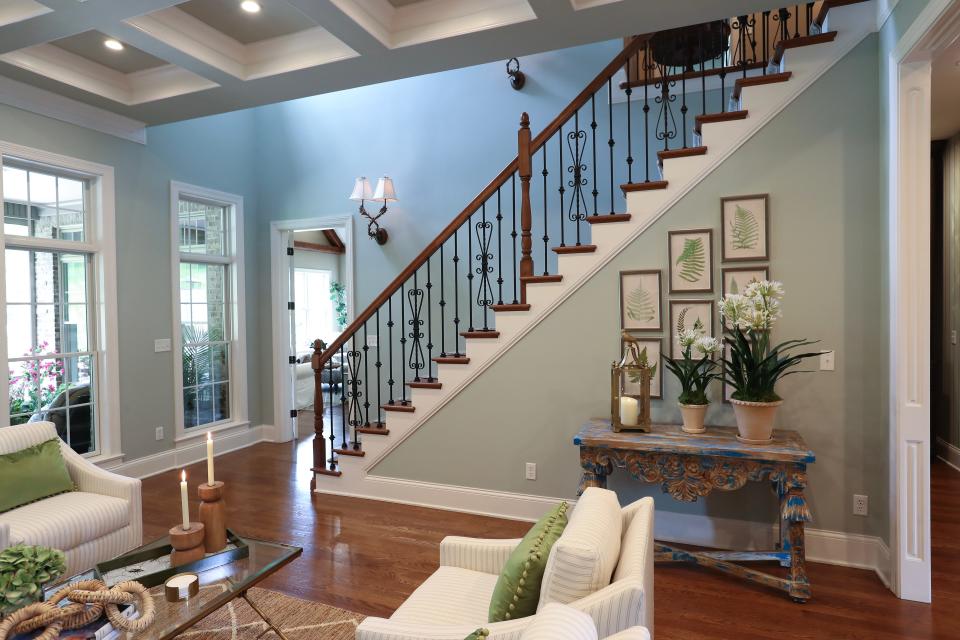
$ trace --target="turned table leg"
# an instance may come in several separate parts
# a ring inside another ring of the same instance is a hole
[[[788,535],[790,546],[790,559],[789,576],[790,584],[789,595],[795,602],[806,602],[811,596],[810,586],[805,567],[805,546],[804,521],[790,521]]]
[[[581,448],[581,460],[582,474],[577,495],[580,496],[589,487],[607,488],[607,477],[612,470],[612,466],[610,462],[593,450]]]

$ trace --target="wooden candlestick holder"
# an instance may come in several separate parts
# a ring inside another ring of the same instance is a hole
[[[198,486],[198,492],[201,502],[199,509],[199,517],[205,528],[204,545],[207,553],[217,552],[223,549],[227,543],[225,512],[225,500],[223,499],[225,491],[225,484],[221,481],[215,481],[212,485],[203,483]]]
[[[176,525],[169,530],[169,538],[173,550],[171,554],[171,566],[178,566],[203,559],[205,555],[204,540],[204,524],[191,521],[189,529],[184,529],[182,525]]]

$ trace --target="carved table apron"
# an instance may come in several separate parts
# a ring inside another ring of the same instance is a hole
[[[590,486],[606,488],[607,477],[616,468],[626,469],[634,478],[650,483],[660,483],[662,491],[679,501],[692,502],[714,490],[733,490],[741,488],[749,481],[770,483],[779,500],[780,539],[774,551],[692,551],[659,543],[655,545],[656,561],[687,562],[708,567],[749,580],[786,591],[794,601],[804,602],[810,598],[810,587],[805,568],[804,524],[812,519],[804,496],[807,464],[815,462],[815,456],[796,431],[775,430],[772,442],[764,445],[747,445],[737,441],[735,427],[709,427],[706,433],[693,435],[683,433],[678,425],[653,425],[650,433],[612,431],[609,419],[591,419],[573,439],[580,448],[582,475],[578,494]],[[773,560],[788,568],[788,578],[783,578],[734,563]]]

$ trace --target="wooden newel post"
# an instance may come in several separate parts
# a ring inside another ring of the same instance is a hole
[[[518,137],[518,172],[521,183],[521,244],[520,277],[533,276],[532,241],[532,217],[530,199],[530,181],[532,174],[530,121],[527,112],[522,112]],[[521,302],[526,304],[526,292],[525,287],[521,282]]]
[[[311,366],[314,372],[314,416],[313,467],[314,472],[325,470],[327,458],[326,453],[326,444],[323,432],[323,417],[322,366],[320,362],[322,352],[326,349],[326,345],[321,339],[316,339],[312,345],[314,350],[311,359]],[[311,479],[311,491],[316,490],[316,481],[315,476]]]

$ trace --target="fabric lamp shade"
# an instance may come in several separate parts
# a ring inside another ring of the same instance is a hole
[[[373,197],[374,200],[393,201],[397,201],[397,198],[392,179],[386,176],[379,178],[376,190]]]
[[[372,199],[373,197],[370,181],[365,177],[357,177],[353,191],[349,199],[353,201],[359,201]]]

